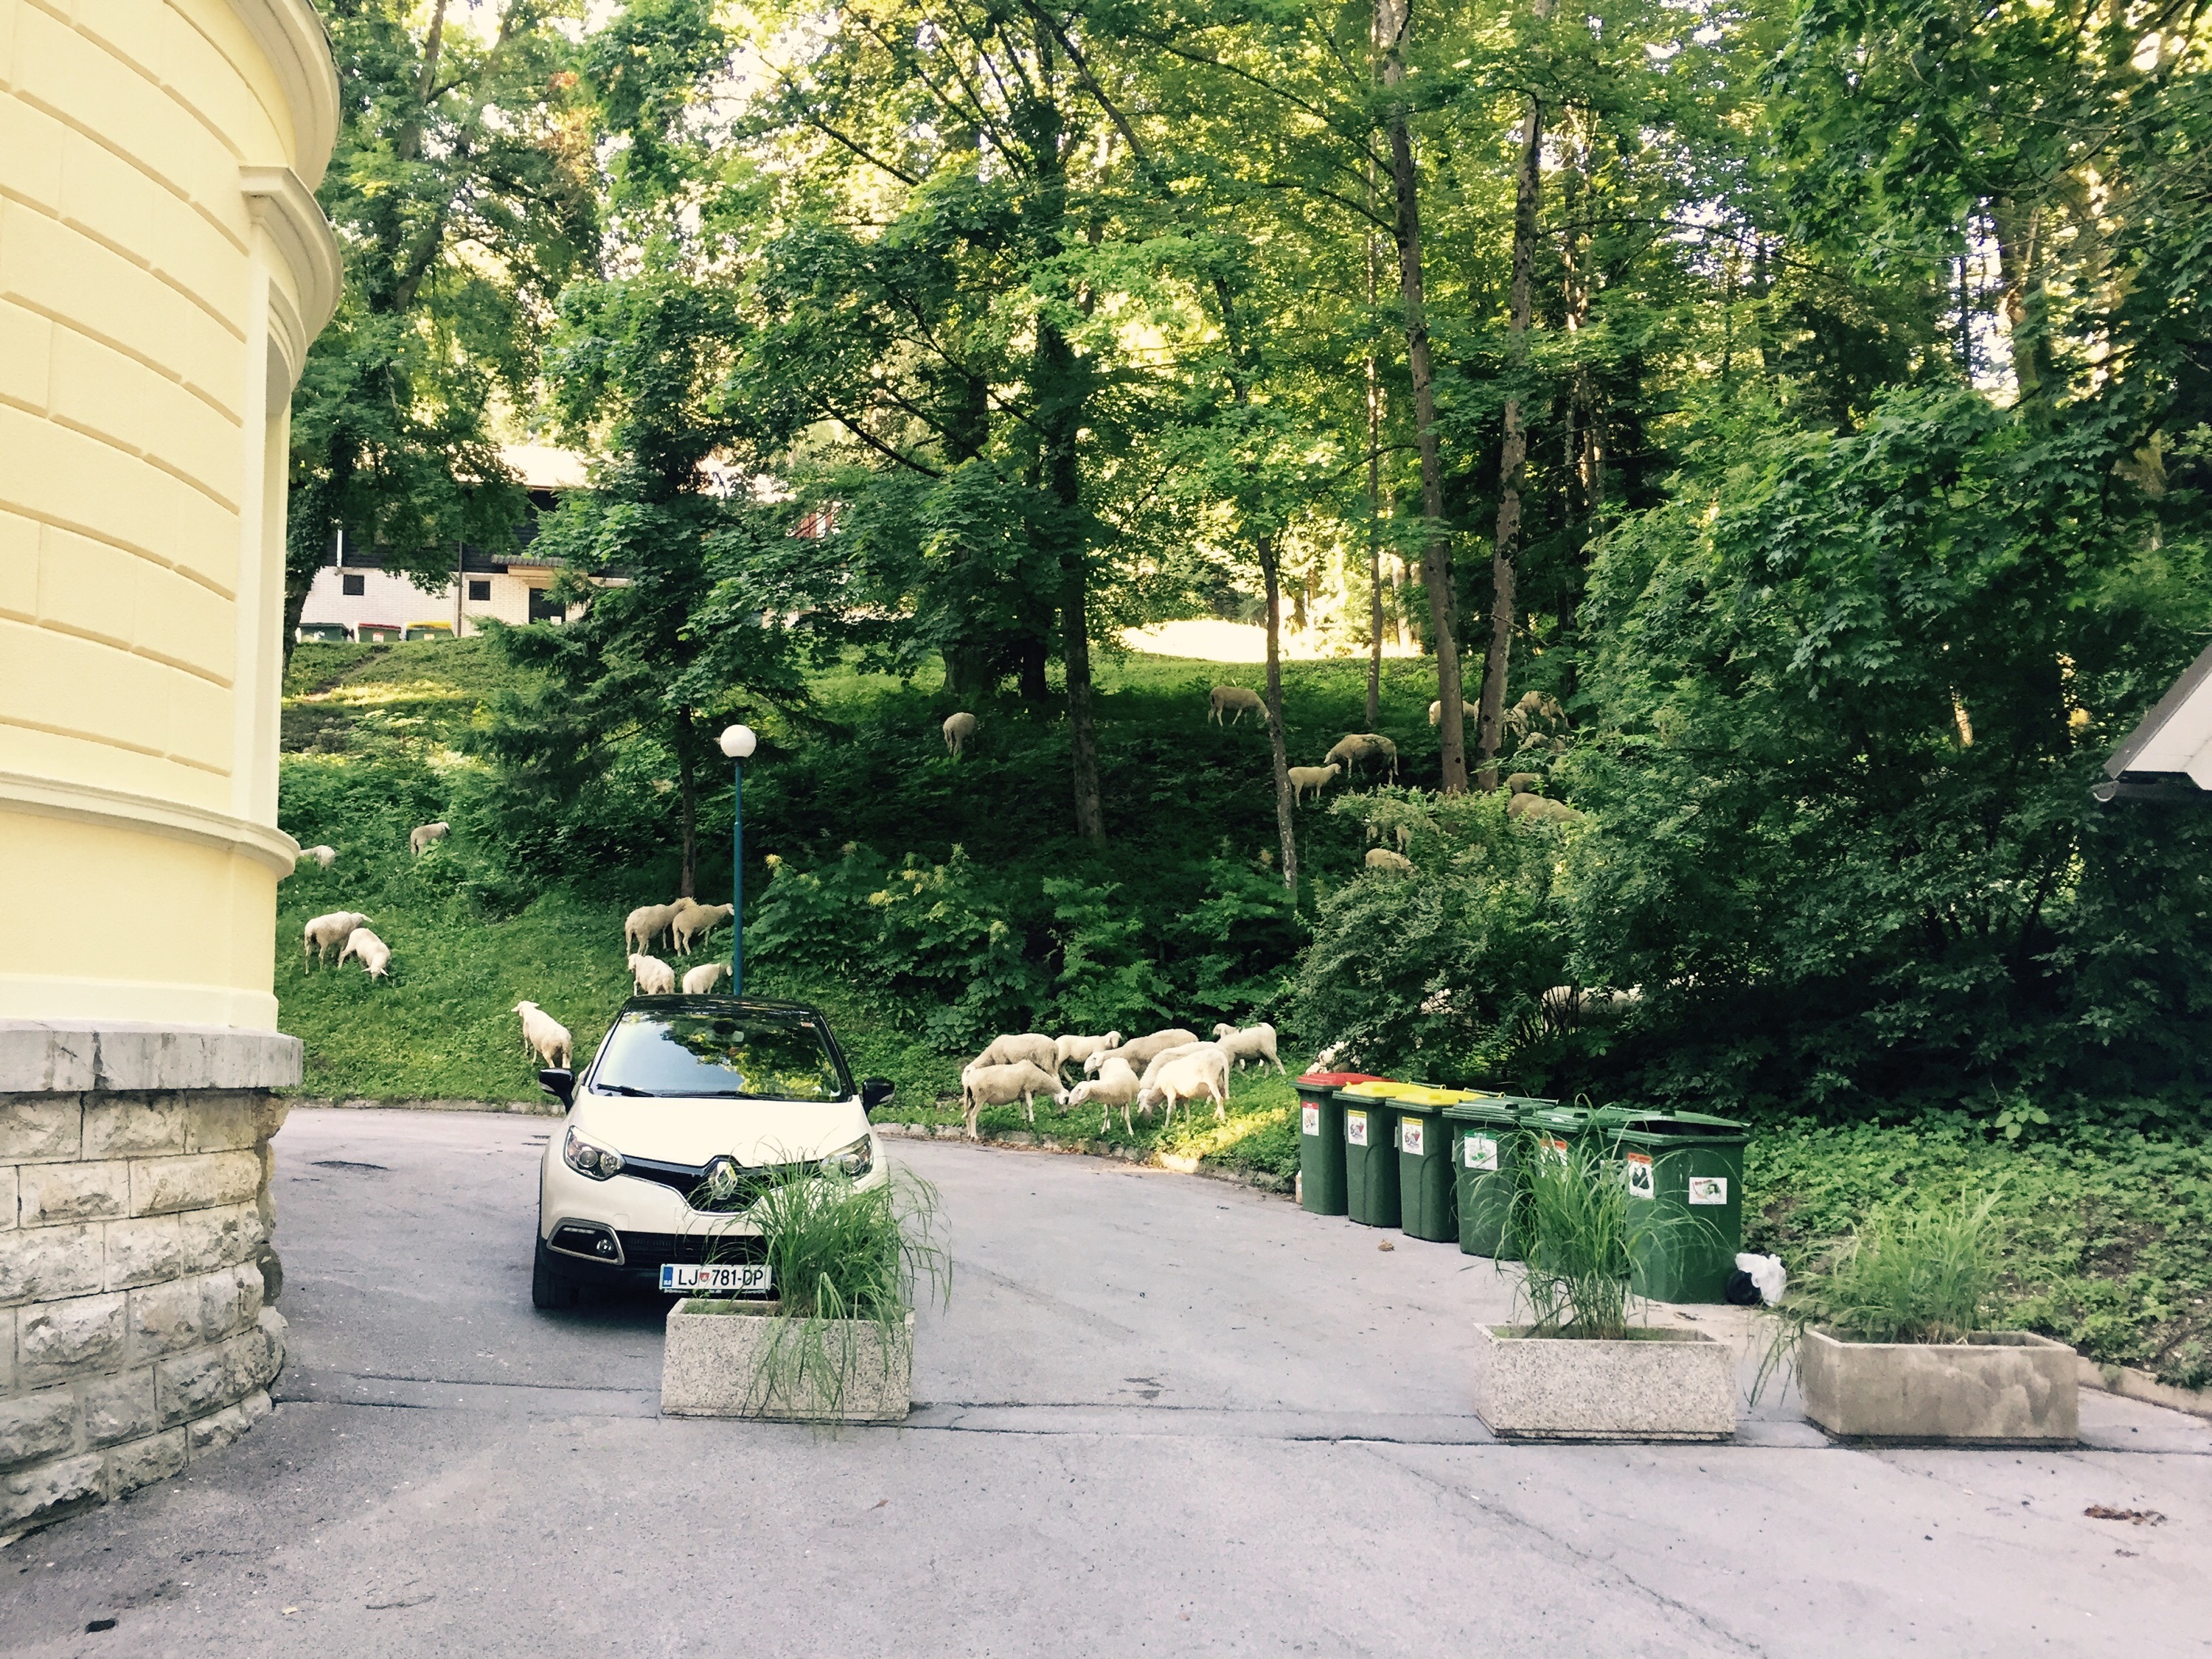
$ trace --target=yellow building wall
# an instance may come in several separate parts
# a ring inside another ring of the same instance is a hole
[[[0,0],[0,1017],[271,1027],[275,890],[297,849],[275,826],[287,407],[306,349],[337,300],[336,245],[312,198],[336,127],[336,80],[319,27],[302,0]]]

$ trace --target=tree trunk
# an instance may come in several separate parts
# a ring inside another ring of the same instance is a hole
[[[1042,635],[1024,634],[1017,641],[1018,692],[1024,700],[1035,707],[1049,702],[1050,694],[1047,674],[1048,641]]]
[[[1092,702],[1092,684],[1087,633],[1087,575],[1080,552],[1068,558],[1063,604],[1064,629],[1063,653],[1070,719],[1075,813],[1078,833],[1086,841],[1099,846],[1105,842],[1098,755]]]
[[[2037,208],[2023,208],[2011,198],[2002,198],[1992,204],[1991,220],[1998,246],[2002,310],[2005,315],[2019,401],[2025,405],[2040,398],[2052,376],[2039,243],[2040,214]]]
[[[689,710],[678,711],[677,746],[681,850],[678,896],[696,897],[696,785],[692,753],[692,719]]]
[[[1289,776],[1283,718],[1279,638],[1280,611],[1280,588],[1275,543],[1272,535],[1262,534],[1255,539],[1255,551],[1262,572],[1267,608],[1266,710],[1270,741],[1276,810],[1284,878],[1295,908],[1298,894],[1298,873],[1295,824],[1295,797]]]
[[[1465,793],[1468,784],[1463,735],[1463,710],[1449,534],[1445,525],[1430,343],[1425,319],[1416,173],[1411,145],[1408,108],[1403,100],[1394,100],[1388,115],[1395,209],[1394,230],[1397,248],[1427,541],[1420,564],[1428,602],[1441,707],[1440,742],[1443,790],[1449,793]],[[1395,88],[1405,78],[1401,49],[1411,27],[1410,0],[1379,0],[1377,17],[1385,52],[1384,84]]]

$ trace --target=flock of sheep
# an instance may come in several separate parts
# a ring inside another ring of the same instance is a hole
[[[333,945],[338,948],[337,966],[357,959],[371,981],[389,977],[391,947],[368,927],[371,918],[363,912],[337,911],[312,918],[304,925],[303,953],[311,963],[321,966]],[[429,846],[448,836],[450,823],[440,821],[416,826],[409,834],[410,852],[419,857]],[[313,860],[320,868],[328,869],[337,861],[337,850],[326,844],[301,848],[301,858]]]
[[[664,934],[672,954],[688,956],[716,928],[732,921],[732,905],[702,906],[686,895],[666,905],[647,905],[633,909],[624,920],[623,945],[638,994],[670,994],[678,989],[675,966],[648,953]],[[708,994],[730,970],[728,963],[717,961],[692,967],[682,974],[681,990],[687,994]]]
[[[1046,1094],[1062,1112],[1095,1102],[1102,1106],[1101,1133],[1106,1131],[1114,1106],[1122,1109],[1125,1132],[1132,1132],[1131,1108],[1149,1115],[1164,1103],[1167,1122],[1180,1102],[1188,1115],[1197,1097],[1211,1098],[1217,1119],[1225,1118],[1229,1066],[1253,1061],[1283,1071],[1273,1026],[1262,1023],[1244,1029],[1219,1023],[1210,1042],[1185,1028],[1169,1028],[1127,1042],[1119,1031],[1097,1036],[1000,1035],[961,1072],[961,1098],[969,1139],[977,1139],[977,1119],[981,1106],[1021,1102],[1031,1126],[1036,1122],[1035,1097]],[[1064,1068],[1079,1061],[1085,1079],[1069,1088]]]

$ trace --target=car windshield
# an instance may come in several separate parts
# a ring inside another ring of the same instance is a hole
[[[594,1092],[660,1097],[756,1098],[805,1102],[836,1100],[846,1093],[839,1066],[816,1024],[803,1015],[775,1015],[732,1009],[726,1013],[623,1012],[608,1035],[589,1085]]]

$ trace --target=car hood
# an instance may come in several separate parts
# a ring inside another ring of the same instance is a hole
[[[579,1095],[568,1116],[569,1123],[588,1140],[629,1157],[698,1167],[725,1153],[750,1166],[812,1160],[838,1151],[869,1131],[867,1116],[857,1100],[817,1103]]]

